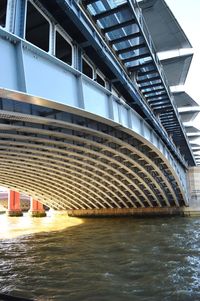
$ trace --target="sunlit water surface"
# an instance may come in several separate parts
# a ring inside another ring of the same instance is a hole
[[[28,213],[24,213],[22,217],[8,217],[6,214],[0,215],[0,239],[8,239],[26,235],[35,233],[55,231],[61,230],[73,226],[81,224],[83,220],[76,218],[67,218],[66,215],[58,215],[51,212],[47,212],[47,217],[43,218],[32,218]]]
[[[92,219],[82,220],[76,219],[71,221],[59,216],[54,219],[54,225],[58,227],[54,229],[52,221],[51,232],[30,233],[30,228],[33,228],[33,220],[24,222],[29,217],[14,219],[0,216],[1,224],[0,261],[0,288],[3,293],[40,300],[99,301],[97,300],[112,301],[138,301],[142,300],[155,301],[167,300],[172,301],[196,301],[200,300],[200,218],[163,218],[141,219],[126,218],[120,219]],[[40,231],[49,230],[48,226],[51,222],[48,218],[35,221],[40,225]],[[6,240],[6,232],[18,232],[18,226],[24,224],[19,231],[20,235]],[[29,235],[21,229],[26,225],[29,227]],[[59,222],[64,226],[58,229]]]

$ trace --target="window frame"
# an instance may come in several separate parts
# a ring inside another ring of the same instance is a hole
[[[54,57],[58,59],[60,61],[68,65],[69,66],[74,67],[75,55],[74,47],[72,41],[72,40],[68,34],[57,25],[54,28],[54,36],[53,53]],[[56,56],[56,32],[58,32],[67,43],[71,46],[72,54],[72,61],[71,65],[61,60],[57,57]]]
[[[27,42],[41,50],[46,52],[47,53],[51,54],[52,53],[51,49],[52,41],[52,22],[45,13],[44,13],[40,7],[38,7],[36,3],[32,0],[27,0],[26,3],[25,13],[24,24],[24,28],[23,39]],[[49,50],[47,51],[32,43],[26,39],[26,33],[27,17],[27,13],[28,3],[29,3],[34,6],[34,7],[46,20],[49,24]]]
[[[7,26],[8,19],[7,21],[8,17],[8,8],[9,0],[7,0],[6,7],[5,21],[5,26],[0,25],[0,28],[7,29],[8,25]]]
[[[120,98],[120,94],[116,88],[114,87],[112,87],[111,91],[114,96],[118,98]]]
[[[106,88],[106,81],[105,76],[102,74],[103,73],[98,70],[96,70],[96,80],[95,78],[96,83],[97,83],[102,86],[104,88]],[[104,86],[99,83],[98,83],[97,78],[98,75],[104,83],[105,85]]]
[[[92,78],[88,76],[84,73],[83,72],[83,67],[81,71],[82,73],[83,74],[92,80],[96,79],[95,78],[95,69],[93,65],[90,61],[89,58],[84,55],[82,55],[82,63],[83,61],[83,60],[91,67],[93,76]]]

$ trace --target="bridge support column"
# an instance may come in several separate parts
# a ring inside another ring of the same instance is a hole
[[[7,212],[8,216],[22,216],[23,214],[20,207],[20,193],[19,193],[15,191],[10,190],[8,194],[8,208]]]
[[[46,215],[46,213],[43,207],[43,203],[42,205],[39,201],[32,199],[34,198],[31,198],[30,203],[30,208],[29,213],[30,213],[32,217],[45,217]]]
[[[200,167],[194,166],[196,167],[190,167],[188,171],[188,175],[189,189],[190,196],[189,207],[185,207],[184,210],[184,214],[187,216],[200,216]]]

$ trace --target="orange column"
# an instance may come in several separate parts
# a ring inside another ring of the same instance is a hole
[[[30,214],[34,217],[42,217],[46,216],[46,213],[43,207],[43,204],[36,200],[32,198],[30,200],[30,211],[29,209]]]
[[[20,193],[19,193],[15,191],[10,190],[8,193],[8,209],[7,214],[10,216],[21,216],[23,215],[20,207]]]

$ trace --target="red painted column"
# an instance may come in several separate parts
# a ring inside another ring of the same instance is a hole
[[[7,214],[10,216],[21,216],[23,215],[20,207],[20,193],[12,190],[11,189],[8,193],[8,209]]]
[[[30,214],[34,217],[45,217],[46,215],[46,213],[43,207],[43,204],[36,200],[32,198],[30,200],[30,211],[29,209]]]

